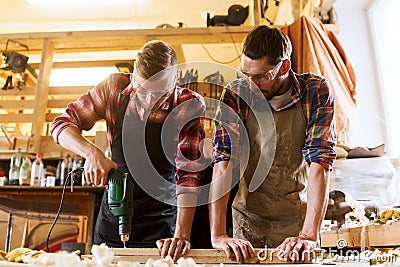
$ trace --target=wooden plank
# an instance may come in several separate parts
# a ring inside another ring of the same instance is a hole
[[[95,61],[80,61],[60,62],[53,62],[53,69],[60,68],[85,68],[104,67],[115,67],[117,62],[118,63],[129,63],[133,65],[133,60],[99,60]],[[37,68],[39,67],[39,63],[34,63],[30,64],[33,68]]]
[[[36,86],[32,86],[30,87],[22,87],[22,89],[20,90],[4,90],[1,92],[1,96],[21,96],[34,95],[36,90]]]
[[[35,97],[34,114],[35,119],[32,124],[32,128],[33,146],[30,152],[39,153],[40,147],[41,138],[46,120],[46,115],[48,98],[49,88],[49,78],[52,67],[53,55],[54,48],[52,43],[49,39],[45,39],[43,45],[40,68],[39,72],[38,83],[36,89]]]
[[[240,43],[247,34],[254,27],[250,26],[227,26],[225,27],[187,28],[144,29],[124,30],[85,31],[44,32],[28,33],[0,34],[0,46],[5,46],[7,39],[12,39],[25,44],[29,47],[30,54],[37,54],[41,52],[42,48],[42,39],[48,39],[53,43],[55,52],[60,53],[64,52],[93,51],[137,50],[146,42],[150,40],[161,39],[173,45],[193,44],[204,43],[232,43],[232,37],[236,43]]]
[[[50,87],[49,91],[49,95],[67,95],[71,94],[76,95],[82,95],[94,87],[92,86],[60,86],[56,87]]]
[[[260,24],[261,13],[260,12],[260,4],[258,0],[251,0],[249,3],[249,12],[251,21],[251,25],[255,27],[258,27]]]
[[[32,122],[33,118],[33,114],[24,114],[20,113],[22,114],[0,114],[0,123],[28,123]]]
[[[92,86],[53,86],[49,88],[49,95],[82,95],[94,87]],[[1,92],[1,96],[28,96],[35,95],[36,91],[36,86],[31,86],[27,87],[23,87],[22,90],[5,90]]]
[[[115,261],[127,261],[145,263],[150,258],[154,260],[160,259],[160,251],[155,248],[113,248],[111,249],[115,256],[114,257]],[[185,257],[189,257],[199,264],[206,264],[233,263],[237,262],[232,261],[227,258],[223,250],[215,249],[191,249]],[[290,263],[279,259],[278,254],[279,251],[275,249],[255,249],[256,256],[250,259],[249,263],[265,264]],[[322,256],[323,250],[316,249],[310,253],[305,255],[305,259],[303,263],[312,263],[312,260]]]
[[[64,99],[62,100],[48,100],[48,108],[66,108],[68,104],[76,100],[75,98],[74,100],[68,99]],[[1,107],[1,103],[0,105]]]
[[[61,113],[47,113],[46,116],[46,122],[51,122],[57,117],[61,115]]]
[[[182,50],[182,45],[174,45],[173,47],[175,51],[177,56],[178,64],[182,64],[186,62],[186,61],[183,49]]]
[[[33,109],[34,105],[34,101],[32,100],[9,100],[1,101],[0,99],[0,109]]]

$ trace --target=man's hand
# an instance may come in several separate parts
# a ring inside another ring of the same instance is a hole
[[[293,261],[300,262],[305,260],[303,257],[303,252],[306,251],[310,251],[315,248],[316,248],[316,241],[310,240],[300,236],[296,237],[292,237],[286,238],[282,244],[276,248],[280,251],[279,252],[278,256],[282,259],[286,261]],[[308,256],[308,253],[304,255]]]
[[[222,236],[212,237],[212,244],[213,248],[223,249],[228,258],[233,261],[237,261],[239,263],[244,263],[249,261],[251,257],[254,257],[255,255],[254,249],[249,241],[239,239],[235,239],[230,237],[226,235],[220,235]]]
[[[174,262],[175,262],[181,257],[185,255],[189,252],[190,248],[190,243],[189,241],[182,238],[172,237],[174,238],[168,238],[157,240],[156,244],[157,246],[161,251],[161,258],[165,258],[168,254],[169,255],[173,258]]]
[[[95,150],[89,157],[87,157],[84,165],[85,173],[87,180],[92,183],[96,185],[100,185],[105,186],[107,182],[108,178],[108,174],[111,169],[117,169],[118,165],[114,162],[109,159],[99,150]]]

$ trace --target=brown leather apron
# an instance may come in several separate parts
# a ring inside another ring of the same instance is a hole
[[[259,248],[269,247],[274,248],[281,244],[285,238],[292,236],[298,236],[302,228],[306,211],[306,187],[308,171],[308,167],[302,154],[302,149],[305,143],[306,132],[306,125],[300,101],[287,109],[279,111],[272,111],[276,129],[275,137],[272,130],[261,134],[255,115],[250,111],[246,123],[246,127],[249,136],[250,154],[248,165],[239,184],[239,189],[232,206],[234,237],[250,241],[254,247]],[[268,162],[269,157],[274,157],[271,168],[261,185],[254,192],[249,192],[249,185],[258,162]],[[276,146],[275,155],[273,155],[273,142],[270,142],[271,138],[276,138]],[[261,146],[265,153],[260,155]]]

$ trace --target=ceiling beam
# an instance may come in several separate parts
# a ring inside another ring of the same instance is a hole
[[[75,52],[130,50],[139,50],[141,46],[148,41],[157,39],[165,41],[172,45],[198,44],[200,39],[202,44],[235,43],[241,43],[244,38],[253,27],[251,26],[215,26],[217,27],[197,28],[169,28],[147,29],[121,30],[83,31],[46,32],[26,33],[16,33],[0,34],[0,47],[4,47],[8,39],[12,39],[28,46],[30,54],[40,54],[43,47],[43,40],[46,39],[52,42],[55,53],[70,52]]]
[[[53,69],[60,68],[84,68],[105,67],[116,67],[117,62],[118,63],[129,63],[133,65],[134,60],[130,60],[105,60],[85,61],[77,61],[53,62]],[[34,69],[38,69],[40,64],[38,63],[32,63],[30,64]]]

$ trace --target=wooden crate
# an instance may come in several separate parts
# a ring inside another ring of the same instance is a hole
[[[394,222],[390,224],[376,225],[372,225],[368,227],[368,230],[369,244],[371,247],[390,246],[400,246],[400,221],[396,222]]]
[[[400,221],[389,224],[375,225],[370,225],[366,226],[364,234],[365,238],[365,246],[369,248],[378,247],[396,246],[400,246]],[[362,243],[362,227],[353,227],[355,228],[344,229],[329,231],[321,233],[321,247],[338,247],[338,242],[343,239],[347,244],[348,247],[361,247]]]

